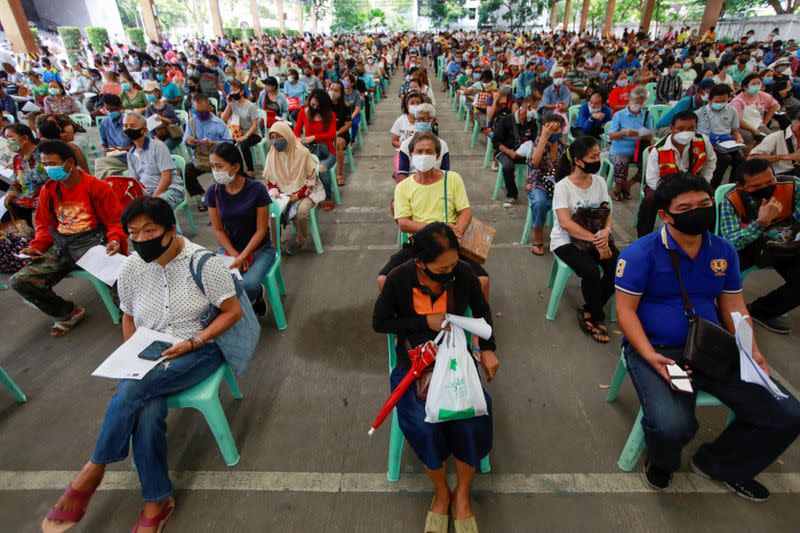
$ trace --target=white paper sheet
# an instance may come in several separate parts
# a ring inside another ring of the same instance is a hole
[[[4,167],[9,169],[9,177],[13,175],[10,169],[14,156],[16,155],[15,152],[10,149],[8,139],[0,138],[0,166]]]
[[[488,340],[492,334],[492,327],[482,318],[465,317],[456,315],[446,314],[444,319],[452,324],[472,333],[485,340]]]
[[[159,120],[157,115],[151,115],[147,120],[147,127],[148,131],[152,131],[162,125],[162,124],[161,120]]]
[[[126,257],[118,253],[110,256],[106,253],[104,245],[96,245],[88,250],[76,263],[80,267],[110,286],[113,286],[118,278]]]
[[[221,258],[225,264],[225,266],[229,267],[235,261],[235,257],[226,255],[218,254],[217,257]],[[237,269],[232,269],[231,272],[241,280],[242,278],[240,271]]]
[[[282,194],[273,200],[278,206],[281,213],[285,211],[289,203],[290,199],[289,195]]]
[[[528,140],[523,143],[516,149],[516,153],[523,158],[527,159],[532,149],[532,141]]]
[[[22,112],[27,113],[34,112],[38,112],[42,110],[42,108],[34,103],[29,101],[25,103],[25,104],[21,109]]]
[[[0,220],[4,216],[7,211],[7,209],[5,206],[5,193],[0,199]]]
[[[131,337],[111,354],[92,374],[92,376],[116,379],[141,379],[151,370],[161,362],[164,358],[154,361],[139,358],[138,355],[154,341],[162,341],[172,344],[182,341],[176,337],[141,327]],[[169,361],[163,364],[168,365]]]
[[[752,356],[753,336],[753,332],[752,328],[743,315],[738,312],[731,313],[734,324],[736,340],[740,355],[740,380],[759,385],[765,388],[777,399],[784,399],[789,397],[781,391],[764,371],[755,361]]]
[[[733,140],[727,140],[729,141],[725,141],[718,143],[718,146],[729,150],[746,146]]]
[[[645,137],[653,133],[652,131],[647,128],[643,127],[640,127],[638,131],[638,137],[641,138]]]

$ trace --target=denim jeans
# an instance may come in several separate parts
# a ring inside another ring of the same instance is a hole
[[[253,305],[261,295],[260,286],[263,284],[265,275],[274,261],[276,256],[276,250],[271,246],[255,251],[253,261],[247,271],[242,274],[242,283],[250,301]],[[217,254],[225,254],[225,248],[219,248]]]
[[[140,480],[142,494],[144,502],[159,502],[170,496],[174,490],[168,474],[166,429],[167,403],[168,396],[191,387],[214,373],[225,360],[216,344],[211,343],[175,359],[157,365],[140,380],[125,379],[119,382],[117,390],[108,406],[91,461],[96,464],[108,464],[118,462],[126,458],[131,444],[135,463]]]
[[[738,482],[751,480],[780,456],[800,434],[800,402],[783,389],[790,397],[778,401],[764,387],[737,379],[727,383],[712,380],[696,374],[692,378],[693,389],[706,391],[716,397],[734,412],[735,418],[714,442],[702,444],[694,457],[695,464],[713,479],[721,481]],[[623,348],[628,370],[643,409],[642,425],[648,450],[648,460],[657,467],[670,472],[677,471],[681,462],[681,451],[697,432],[698,424],[694,411],[695,395],[676,391],[627,343]],[[656,349],[682,366],[683,347]]]
[[[319,178],[323,185],[326,195],[326,200],[333,200],[332,191],[332,184],[331,182],[334,177],[331,172],[332,167],[336,162],[336,156],[335,152],[319,162],[325,166],[325,171],[320,170],[319,174]],[[341,169],[337,169],[337,171],[341,171]]]
[[[547,214],[552,208],[552,201],[543,189],[535,188],[528,192],[529,206],[532,213],[532,220],[531,227],[536,228],[544,227],[546,220]]]

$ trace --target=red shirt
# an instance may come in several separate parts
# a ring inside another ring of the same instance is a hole
[[[608,101],[608,105],[613,109],[619,106],[626,107],[628,104],[629,94],[635,86],[633,84],[629,83],[626,87],[622,88],[618,86],[614,86],[614,87],[609,95]]]
[[[335,154],[336,150],[334,144],[337,135],[336,120],[334,113],[332,111],[329,125],[326,129],[324,121],[318,120],[308,121],[304,107],[299,112],[298,118],[293,131],[298,138],[303,136],[303,128],[305,128],[305,137],[315,136],[315,142],[326,144],[330,154]]]

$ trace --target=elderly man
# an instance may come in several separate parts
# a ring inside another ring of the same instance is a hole
[[[108,117],[99,124],[99,132],[101,144],[105,155],[95,160],[95,176],[102,179],[112,175],[119,175],[127,169],[127,153],[131,145],[130,141],[123,131],[122,104],[120,97],[112,94],[104,94],[102,101]]]
[[[211,172],[209,157],[210,149],[218,143],[224,141],[233,142],[233,138],[225,123],[211,112],[211,105],[208,97],[201,93],[195,95],[193,99],[193,115],[187,122],[183,138],[184,142],[192,150],[192,159],[186,164],[185,185],[190,195],[195,196],[204,194],[204,189],[197,179],[201,174]],[[199,207],[199,211],[207,211],[206,206],[202,202]]]
[[[435,122],[435,108],[432,104],[424,103],[418,105],[415,114],[415,128],[417,132],[421,132],[430,131],[432,123]],[[412,165],[409,146],[414,137],[413,135],[401,143],[399,150],[398,180],[404,179],[418,170]],[[449,149],[446,143],[439,137],[441,148],[435,163],[434,167],[445,171],[450,170],[450,164]]]
[[[539,113],[543,114],[548,111],[555,111],[565,115],[572,101],[571,91],[563,84],[565,77],[565,71],[563,67],[555,67],[552,72],[552,85],[545,88],[539,106]]]
[[[184,186],[180,175],[166,145],[158,139],[148,137],[147,119],[139,113],[126,113],[124,120],[124,133],[131,141],[133,146],[128,154],[127,162],[129,175],[139,180],[145,188],[149,195],[162,198],[174,209],[180,204],[184,197]]]
[[[616,201],[630,198],[629,190],[632,182],[629,178],[629,166],[633,163],[637,163],[637,175],[641,170],[641,159],[636,162],[637,150],[643,144],[647,145],[653,139],[653,115],[643,107],[648,95],[646,88],[638,87],[631,91],[627,107],[616,112],[612,119],[608,137],[612,142],[609,153],[609,157],[614,167],[614,190],[611,197]]]

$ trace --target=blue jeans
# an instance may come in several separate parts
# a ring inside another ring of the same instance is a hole
[[[536,188],[528,192],[529,205],[532,215],[532,222],[531,227],[536,228],[544,227],[546,221],[547,213],[552,209],[552,200],[547,195],[545,191],[538,188]]]
[[[170,152],[170,153],[181,144],[182,140],[183,139],[177,139],[169,138],[162,142],[166,145]]]
[[[780,456],[800,434],[800,402],[783,389],[790,397],[778,401],[764,387],[737,379],[727,383],[716,381],[694,374],[692,378],[693,389],[706,391],[716,397],[734,412],[735,418],[714,442],[702,444],[694,457],[695,464],[713,479],[721,481],[738,482],[751,480]],[[676,391],[627,343],[624,350],[628,371],[641,403],[643,412],[642,425],[648,450],[648,460],[658,468],[674,473],[680,466],[681,451],[697,432],[698,424],[694,411],[695,395]],[[682,366],[683,347],[673,348],[657,348],[658,352]]]
[[[261,296],[261,292],[260,288],[263,284],[266,273],[275,260],[276,254],[276,250],[271,246],[255,251],[253,261],[248,270],[242,274],[242,282],[246,293],[251,303],[255,303]],[[217,254],[225,254],[226,252],[224,248],[219,248]]]
[[[215,344],[211,343],[168,362],[159,364],[139,380],[126,379],[119,382],[117,390],[108,406],[91,461],[96,464],[108,464],[118,462],[126,458],[131,444],[135,463],[140,480],[142,494],[144,502],[156,502],[164,500],[172,494],[173,486],[168,476],[166,431],[167,401],[168,396],[186,389],[200,382],[215,372],[224,361],[221,351]]]
[[[324,172],[320,170],[319,177],[322,183],[326,194],[326,200],[332,200],[332,186],[331,182],[334,177],[331,171],[332,167],[336,162],[336,156],[335,152],[319,162],[324,165],[326,169]]]

